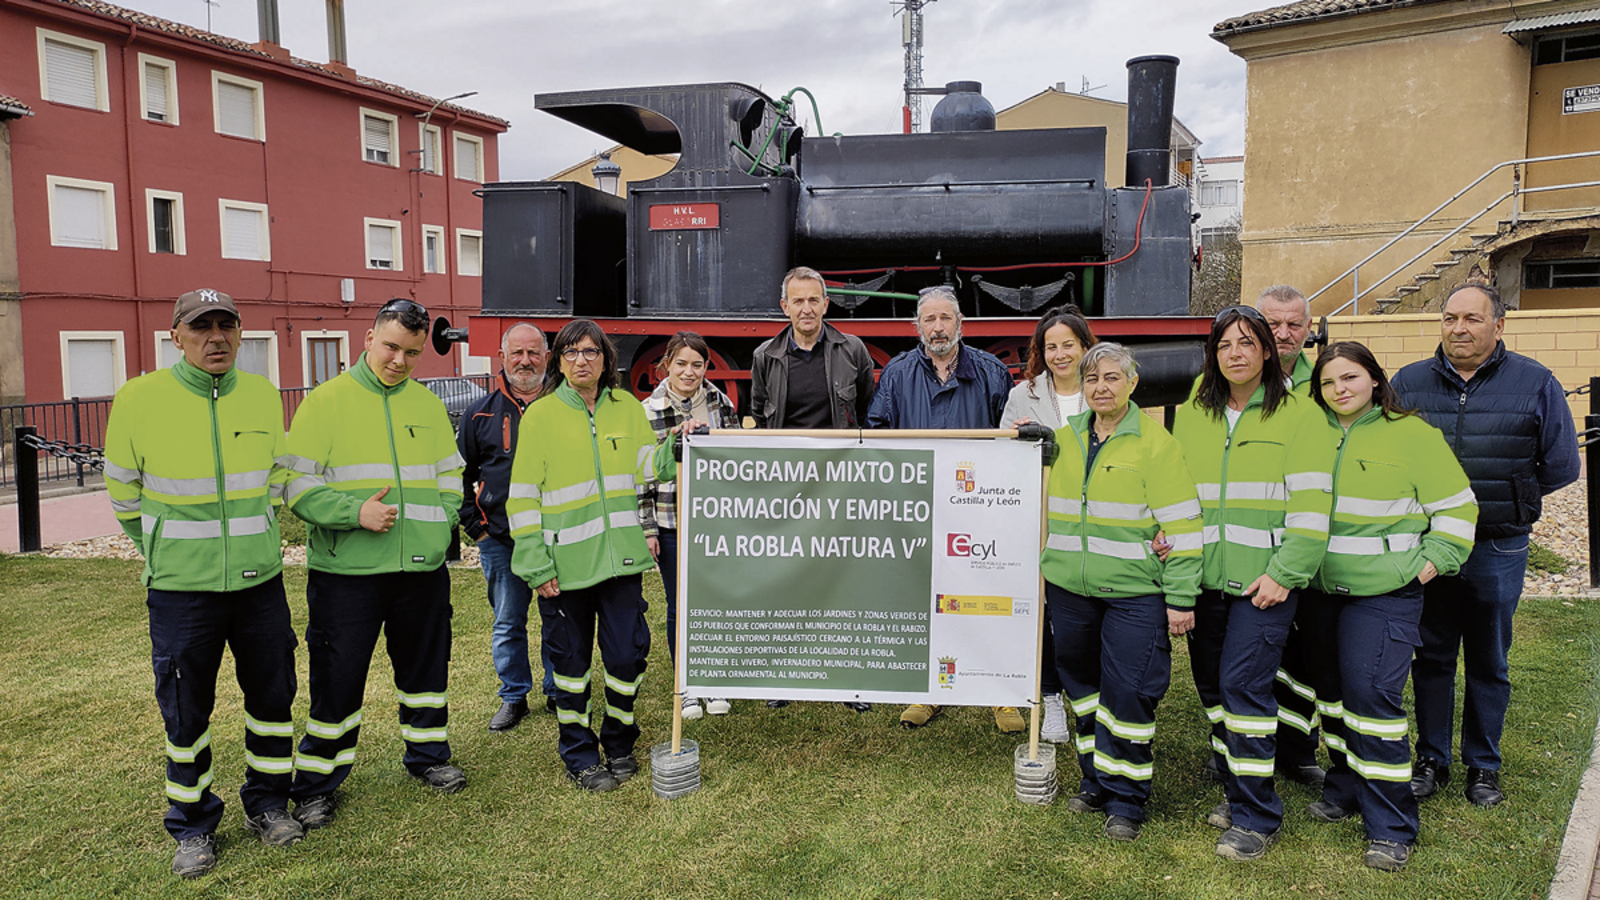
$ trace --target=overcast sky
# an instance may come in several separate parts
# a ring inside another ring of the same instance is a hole
[[[538,92],[719,81],[750,83],[776,98],[799,84],[815,94],[826,131],[858,134],[899,132],[903,63],[900,21],[890,0],[813,0],[788,4],[739,0],[350,0],[346,4],[349,63],[363,74],[438,97],[477,90],[464,104],[512,122],[499,144],[501,180],[542,179],[609,145],[610,141],[532,108]],[[1244,152],[1245,64],[1208,36],[1216,22],[1274,4],[1223,0],[938,0],[925,7],[924,83],[977,79],[996,108],[1001,110],[1061,81],[1074,93],[1087,83],[1095,97],[1124,100],[1127,58],[1157,53],[1180,56],[1176,114],[1202,141],[1201,156],[1231,155]],[[327,59],[325,3],[314,0],[279,0],[283,43],[295,56],[321,62]],[[258,38],[255,0],[222,0],[210,8],[213,31],[250,42]],[[124,0],[126,6],[176,21],[205,28],[208,0]],[[817,134],[807,103],[802,119],[809,134]],[[926,98],[925,119],[937,98]]]

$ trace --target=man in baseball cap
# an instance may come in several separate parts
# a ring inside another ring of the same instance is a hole
[[[267,379],[235,369],[241,318],[231,296],[207,288],[182,295],[175,305],[171,337],[183,357],[172,366],[129,381],[116,395],[106,433],[106,485],[117,519],[145,557],[155,693],[166,731],[166,828],[178,843],[172,869],[183,878],[199,877],[213,869],[224,802],[210,790],[214,777],[210,721],[224,648],[231,649],[244,699],[245,780],[240,792],[248,829],[272,847],[299,843],[305,831],[287,810],[293,763],[294,637],[283,584],[279,528],[272,507],[281,501],[288,471],[277,462],[288,455],[280,393]]]

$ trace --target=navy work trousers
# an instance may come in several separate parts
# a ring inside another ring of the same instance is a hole
[[[1331,762],[1321,799],[1347,810],[1359,810],[1369,839],[1411,844],[1419,830],[1418,805],[1410,786],[1411,770],[1403,691],[1417,643],[1423,603],[1422,588],[1415,580],[1390,594],[1370,597],[1335,596],[1308,590],[1302,600],[1303,622],[1319,639],[1306,644]]]
[[[1151,789],[1156,708],[1170,685],[1171,651],[1165,604],[1159,595],[1122,598],[1081,596],[1046,582],[1047,607],[1053,626],[1056,664],[1068,702],[1076,717],[1077,748],[1082,778],[1079,790],[1108,796],[1106,813],[1143,822]]]
[[[168,758],[166,775],[169,806],[164,825],[177,840],[216,832],[225,804],[210,789],[213,779],[210,721],[215,702],[216,684],[225,645],[233,652],[236,677],[244,697],[246,769],[240,795],[247,817],[287,807],[292,770],[293,732],[291,708],[297,689],[294,667],[295,638],[281,576],[237,592],[178,592],[150,589],[147,597],[156,696],[165,727]]]
[[[449,761],[447,692],[452,612],[448,572],[443,565],[430,572],[402,572],[355,576],[310,570],[307,591],[309,622],[306,635],[310,661],[310,711],[305,733],[296,756],[293,795],[297,801],[333,791],[347,778],[355,758],[368,673],[380,631],[384,634],[399,699],[399,718],[404,745],[403,764],[414,775]]]
[[[556,689],[559,755],[569,772],[578,773],[599,763],[601,748],[609,759],[631,755],[640,733],[634,714],[635,699],[645,670],[650,643],[640,574],[615,577],[583,589],[563,589],[555,598],[539,598],[544,644],[549,648]],[[590,692],[593,652],[597,637],[604,668],[604,719],[598,739],[591,727],[592,706]]]
[[[1286,601],[1260,610],[1248,598],[1206,589],[1197,598],[1195,626],[1190,646],[1191,668],[1197,690],[1211,724],[1213,751],[1219,755],[1227,798],[1234,825],[1263,834],[1275,833],[1282,823],[1282,802],[1275,789],[1274,778],[1278,724],[1278,704],[1275,692],[1276,677],[1298,605],[1298,592],[1291,591]]]
[[[1418,734],[1417,755],[1447,766],[1451,761],[1457,655],[1462,654],[1465,672],[1465,689],[1461,727],[1461,759],[1467,766],[1498,771],[1502,767],[1499,746],[1511,692],[1508,657],[1513,635],[1513,616],[1522,593],[1530,539],[1523,535],[1479,541],[1457,576],[1435,578],[1426,586],[1421,625],[1422,644],[1412,665]]]

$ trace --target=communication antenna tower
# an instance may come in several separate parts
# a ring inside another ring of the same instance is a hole
[[[916,133],[922,130],[921,96],[923,85],[922,64],[923,44],[923,8],[936,0],[892,0],[892,4],[902,17],[902,40],[905,56],[905,79],[904,88],[903,125],[905,133]]]

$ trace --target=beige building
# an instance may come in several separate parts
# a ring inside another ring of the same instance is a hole
[[[1127,104],[1080,94],[1068,93],[1060,83],[996,113],[997,130],[1012,130],[1075,127],[1104,127],[1107,131],[1105,154],[1105,187],[1120,187],[1124,185],[1127,147]],[[1172,130],[1173,178],[1174,184],[1187,184],[1194,171],[1197,151],[1201,141],[1174,117]]]
[[[1309,293],[1330,285],[1314,302],[1315,312],[1349,311],[1352,298],[1359,313],[1429,309],[1445,286],[1474,277],[1492,278],[1511,304],[1523,309],[1600,308],[1600,189],[1553,187],[1600,182],[1600,156],[1557,162],[1516,163],[1524,159],[1600,150],[1600,10],[1594,0],[1305,0],[1222,21],[1212,35],[1247,62],[1248,102],[1243,233],[1245,294],[1262,285],[1291,282]]]
[[[597,186],[593,170],[604,155],[621,169],[617,193],[626,198],[628,183],[652,180],[668,172],[676,165],[677,159],[676,155],[657,155],[645,154],[618,144],[608,150],[600,152],[550,176],[544,180],[574,182],[593,187]]]

